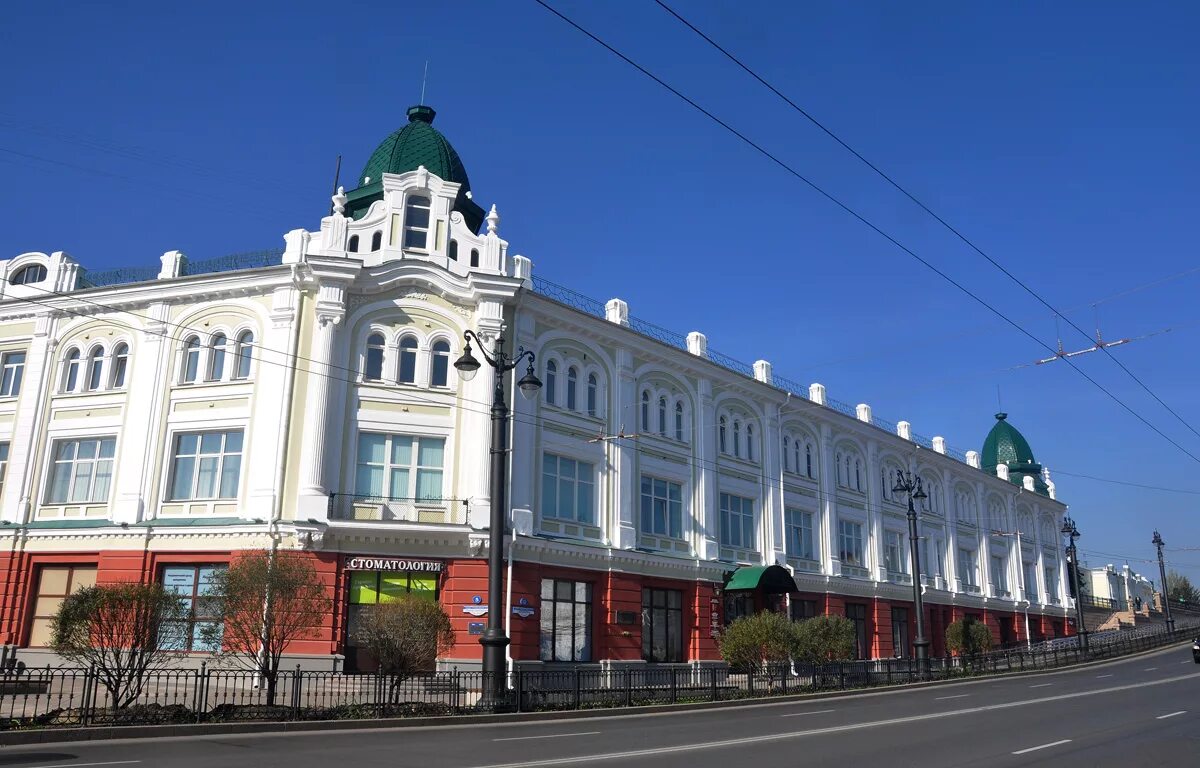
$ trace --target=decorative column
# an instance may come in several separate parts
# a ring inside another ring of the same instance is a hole
[[[836,514],[836,487],[832,428],[827,424],[822,422],[818,439],[820,490],[821,527],[820,536],[822,544],[822,570],[826,575],[841,576],[841,564],[834,525]]]
[[[306,379],[306,395],[303,425],[304,433],[299,476],[300,480],[299,519],[324,518],[328,513],[327,459],[329,455],[341,455],[340,446],[331,446],[327,439],[330,403],[331,366],[338,327],[345,315],[344,288],[339,285],[321,285],[318,290],[312,330],[311,350],[303,369]]]
[[[635,503],[635,491],[638,486],[635,476],[635,456],[637,448],[630,440],[611,440],[611,471],[613,475],[608,486],[612,491],[613,503],[613,524],[607,533],[613,546],[620,549],[633,549],[637,542]],[[632,352],[626,347],[618,347],[615,357],[615,391],[617,412],[623,414],[637,413],[636,396],[636,382],[634,378]],[[642,425],[638,424],[634,431]]]
[[[490,450],[492,429],[490,411],[485,405],[493,401],[496,371],[491,365],[483,365],[473,379],[467,382],[460,381],[459,420],[460,428],[456,435],[457,450],[460,458],[461,477],[458,482],[460,496],[469,500],[469,513],[468,522],[476,531],[490,528]],[[489,351],[494,347],[496,339],[504,328],[503,306],[499,301],[488,299],[479,302],[474,320],[476,332]],[[513,392],[510,401],[521,400]]]
[[[156,516],[153,509],[147,511],[146,504],[154,501],[158,486],[155,468],[158,458],[169,453],[160,446],[164,439],[163,418],[172,385],[177,375],[174,366],[179,345],[164,337],[169,331],[165,321],[171,309],[164,302],[150,305],[147,314],[154,320],[146,322],[137,338],[131,340],[126,381],[128,395],[124,420],[126,424],[142,425],[145,429],[145,439],[137,442],[126,441],[118,458],[114,499],[111,518],[117,524],[133,524]]]
[[[867,441],[867,447],[864,470],[865,493],[866,497],[865,505],[868,523],[869,538],[866,548],[870,558],[869,565],[871,576],[877,582],[887,582],[887,574],[883,554],[883,535],[880,508],[882,502],[879,481],[879,443],[873,439]]]
[[[711,561],[719,559],[719,516],[717,504],[717,443],[715,410],[713,402],[711,381],[700,378],[697,382],[696,415],[696,430],[693,441],[695,491],[694,495],[695,509],[694,517],[696,528],[694,541],[698,558]]]
[[[786,565],[785,508],[785,497],[782,478],[783,465],[780,449],[782,439],[781,428],[781,408],[774,403],[766,405],[764,422],[762,426],[761,475],[764,503],[763,507],[764,549],[766,564]]]
[[[44,430],[45,415],[54,385],[54,364],[56,318],[47,313],[38,315],[34,321],[34,331],[27,350],[20,393],[11,435],[7,477],[4,484],[3,520],[13,523],[22,523],[34,519],[31,507],[36,497],[36,490],[32,488],[33,474],[38,463],[34,458]]]

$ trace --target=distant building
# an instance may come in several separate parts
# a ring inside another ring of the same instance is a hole
[[[919,473],[929,496],[920,509],[922,573],[933,652],[942,654],[945,625],[967,614],[984,619],[1001,642],[1064,635],[1068,611],[1059,531],[1065,508],[1021,433],[1000,413],[980,453],[949,450],[945,441],[830,398],[821,384],[802,386],[774,375],[767,360],[745,366],[708,349],[703,333],[678,334],[637,320],[619,298],[602,304],[534,276],[531,260],[512,254],[499,233],[499,214],[476,203],[463,162],[422,105],[375,150],[351,192],[339,193],[317,229],[287,232],[283,251],[198,262],[170,250],[153,269],[90,271],[66,253],[25,253],[0,263],[0,594],[0,636],[31,664],[43,660],[50,619],[64,595],[93,582],[162,581],[189,598],[202,598],[211,575],[242,551],[276,546],[305,554],[329,582],[330,614],[292,654],[313,664],[368,668],[371,662],[356,645],[355,623],[372,604],[410,593],[439,601],[451,617],[459,640],[442,662],[467,668],[480,662],[479,633],[488,611],[504,610],[517,663],[700,663],[718,660],[717,640],[726,622],[760,608],[786,610],[797,618],[832,612],[853,618],[863,658],[911,654],[915,623],[905,501],[892,490],[897,469]],[[544,387],[535,400],[512,397],[511,596],[503,606],[486,606],[490,369],[464,382],[454,368],[467,328],[533,350]],[[193,599],[193,623],[204,625],[204,600]]]

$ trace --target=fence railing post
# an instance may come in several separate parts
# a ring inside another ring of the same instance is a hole
[[[632,707],[632,669],[627,668],[625,671],[625,707]]]
[[[711,692],[710,701],[714,702],[718,700],[717,667],[711,667],[710,670]]]
[[[677,703],[678,698],[677,695],[677,674],[679,670],[673,667],[671,669],[671,683],[670,687],[671,697],[671,703]]]
[[[581,668],[575,667],[573,671],[573,708],[579,710],[582,704],[581,695]]]
[[[203,693],[204,681],[207,671],[206,662],[202,661],[200,666],[195,673],[195,688],[193,692],[193,711],[196,723],[202,720],[204,705]]]
[[[80,709],[80,725],[85,726],[90,722],[90,711],[93,706],[94,698],[92,694],[93,687],[95,686],[95,669],[93,664],[85,673],[83,692]]]
[[[300,719],[301,703],[301,694],[302,680],[301,665],[297,663],[293,676],[293,683],[291,695],[293,715],[293,719]]]

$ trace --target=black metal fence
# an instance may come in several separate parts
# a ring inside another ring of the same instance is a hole
[[[772,664],[751,672],[722,665],[650,665],[639,668],[606,668],[589,665],[554,671],[519,669],[510,675],[507,701],[494,704],[484,700],[486,676],[480,672],[442,672],[403,677],[380,674],[349,674],[292,670],[281,672],[273,692],[257,674],[220,669],[166,670],[148,674],[130,705],[113,708],[114,697],[94,669],[29,669],[0,675],[0,729],[246,721],[339,720],[466,714],[500,709],[512,711],[574,710],[722,700],[867,688],[917,682],[923,677],[912,658],[816,664]],[[1072,640],[967,657],[932,658],[928,679],[937,680],[1063,667],[1089,660],[1106,659],[1164,646],[1193,637],[1198,625],[1168,631],[1111,633],[1093,636],[1086,653]]]

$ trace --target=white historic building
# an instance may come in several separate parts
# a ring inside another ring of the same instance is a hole
[[[875,416],[868,405],[846,406],[830,398],[821,384],[803,387],[774,375],[768,360],[745,366],[707,349],[704,333],[677,334],[636,320],[620,298],[601,304],[536,277],[532,260],[509,252],[497,211],[476,205],[459,155],[432,126],[433,109],[415,107],[407,125],[384,139],[350,193],[339,193],[317,228],[289,231],[280,250],[200,263],[169,250],[156,268],[93,272],[67,253],[25,253],[0,262],[0,566],[4,587],[0,629],[5,644],[36,655],[57,599],[93,581],[165,578],[200,595],[205,575],[242,549],[277,546],[308,553],[330,584],[330,619],[296,654],[354,659],[353,626],[358,607],[400,592],[425,594],[444,603],[461,639],[447,661],[476,661],[487,538],[490,368],[463,382],[454,368],[466,329],[534,351],[543,389],[533,401],[514,396],[509,506],[515,530],[507,614],[517,662],[604,661],[694,662],[713,659],[721,622],[753,607],[789,607],[795,616],[842,612],[859,623],[861,655],[905,655],[913,637],[906,499],[892,492],[897,469],[919,474],[929,496],[920,509],[921,578],[936,653],[944,623],[970,613],[987,619],[1001,641],[1026,636],[1020,614],[1031,613],[1034,636],[1064,634],[1068,610],[1059,530],[1065,509],[1020,434],[1001,415],[982,452],[960,452]],[[784,589],[735,589],[730,575],[774,565],[792,579]]]

